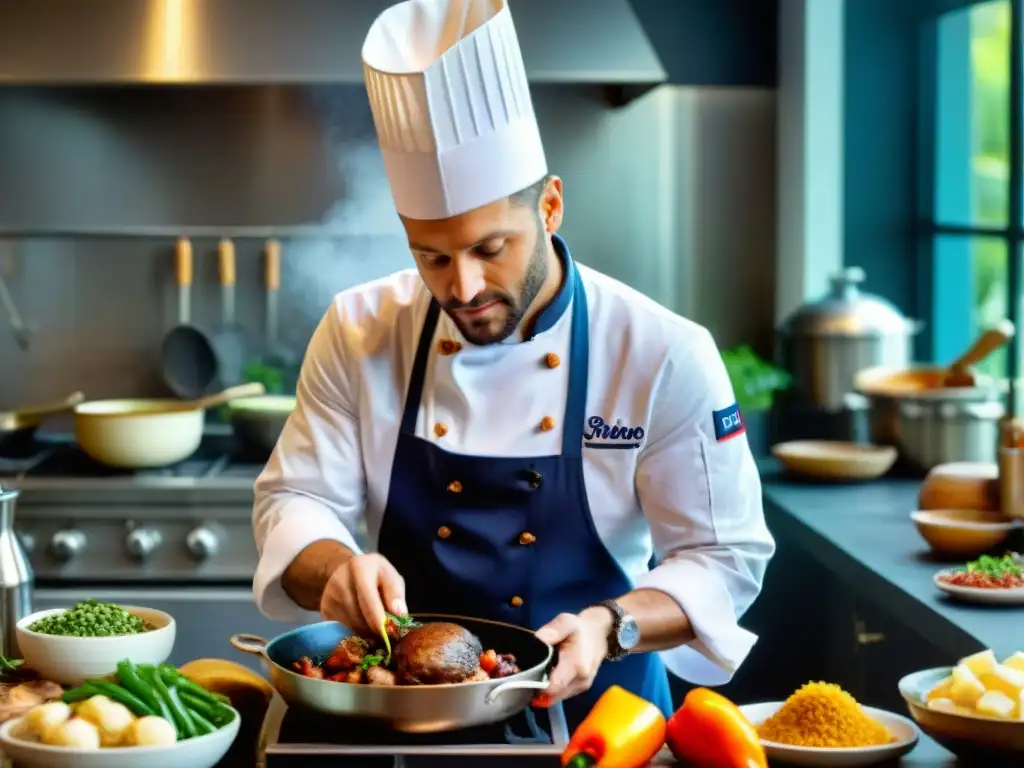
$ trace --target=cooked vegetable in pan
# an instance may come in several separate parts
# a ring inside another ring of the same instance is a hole
[[[294,671],[306,677],[355,684],[390,685],[433,685],[483,681],[507,677],[521,672],[512,654],[500,654],[493,649],[484,650],[478,638],[462,626],[448,622],[417,623],[408,616],[398,617],[389,615],[379,642],[353,636],[344,638],[327,657],[318,661],[305,656],[292,663]]]

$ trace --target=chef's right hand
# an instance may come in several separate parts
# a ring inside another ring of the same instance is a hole
[[[408,612],[405,600],[405,581],[389,561],[380,554],[370,553],[351,557],[337,566],[326,585],[321,598],[320,610],[324,619],[337,621],[358,633],[374,637],[379,634],[386,618],[385,611],[404,617]]]

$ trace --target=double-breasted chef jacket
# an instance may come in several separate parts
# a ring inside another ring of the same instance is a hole
[[[271,618],[299,622],[316,620],[283,593],[281,574],[305,546],[322,539],[335,539],[355,552],[381,550],[406,578],[410,611],[480,615],[536,629],[561,611],[573,612],[636,588],[658,589],[678,601],[697,637],[687,645],[632,661],[604,664],[591,696],[615,681],[668,708],[662,665],[695,685],[727,683],[756,641],[737,621],[757,596],[775,544],[764,522],[760,481],[726,370],[711,334],[627,286],[574,261],[565,242],[553,238],[567,275],[553,302],[540,315],[528,338],[519,333],[501,344],[473,346],[433,300],[417,272],[410,269],[338,294],[310,341],[297,392],[297,406],[255,488],[254,531],[260,558],[253,590],[261,611]]]

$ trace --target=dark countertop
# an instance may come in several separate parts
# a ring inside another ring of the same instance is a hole
[[[888,479],[866,484],[829,484],[790,480],[774,468],[762,471],[766,517],[773,532],[787,536],[853,591],[866,596],[901,619],[949,656],[951,665],[964,656],[990,647],[1000,659],[1024,648],[1024,608],[960,603],[951,600],[933,586],[935,572],[950,565],[930,558],[927,546],[910,520],[910,513],[916,509],[920,480]],[[942,768],[959,764],[952,755],[924,735],[918,746],[899,765]]]
[[[767,472],[763,474],[765,509],[770,528],[793,538],[809,554],[854,590],[870,597],[950,655],[950,664],[976,651],[991,648],[1000,659],[1024,648],[1024,608],[959,603],[949,599],[933,585],[935,572],[950,565],[930,558],[927,546],[908,517],[916,507],[920,481],[888,480],[856,485],[814,484],[789,482],[776,473]]]

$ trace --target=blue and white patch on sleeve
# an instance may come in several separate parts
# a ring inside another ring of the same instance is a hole
[[[713,416],[716,441],[720,443],[745,433],[745,424],[737,402],[722,410],[713,411]]]

